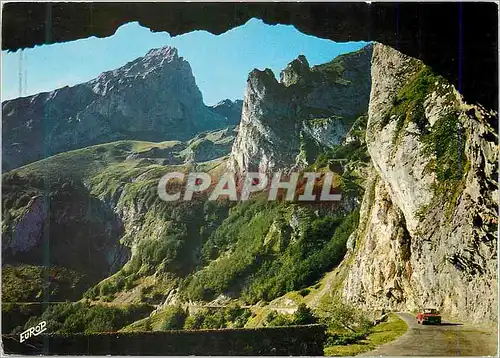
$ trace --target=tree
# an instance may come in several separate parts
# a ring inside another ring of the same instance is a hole
[[[178,330],[183,329],[186,319],[186,312],[179,305],[174,307],[170,307],[165,310],[163,323],[162,326],[162,330]]]
[[[306,304],[302,303],[300,303],[294,315],[293,321],[295,325],[300,325],[313,324],[317,322],[317,319],[313,314],[311,310]]]
[[[202,327],[204,320],[205,316],[199,312],[195,314],[188,316],[185,322],[184,328],[187,329],[199,329]]]
[[[233,321],[239,316],[243,313],[244,309],[237,303],[236,302],[232,302],[226,307],[225,312],[225,317],[226,321]]]
[[[224,312],[220,310],[217,310],[216,312],[209,314],[206,316],[202,325],[202,328],[207,329],[216,329],[225,328],[226,326],[226,321],[224,316]]]
[[[151,319],[149,316],[146,320],[145,326],[145,330],[147,331],[151,331],[153,330],[152,326]]]
[[[279,314],[273,311],[271,312],[270,312],[266,318],[266,325],[270,327],[289,326],[294,324],[292,317],[292,316],[284,314]]]
[[[109,294],[113,291],[111,283],[110,283],[107,281],[105,281],[101,286],[101,290],[100,294],[103,296],[105,296]]]
[[[357,328],[366,329],[369,325],[369,321],[361,311],[359,311],[352,306],[342,302],[339,298],[331,298],[321,304],[318,310],[318,314],[322,319],[323,322],[333,329],[345,329],[355,333]]]

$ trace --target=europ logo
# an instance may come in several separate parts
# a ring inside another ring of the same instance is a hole
[[[39,335],[47,329],[46,325],[46,321],[42,321],[37,325],[33,327],[28,328],[28,329],[20,334],[20,341],[21,343],[25,341],[30,338],[30,337]]]

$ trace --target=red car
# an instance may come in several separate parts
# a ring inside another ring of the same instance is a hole
[[[438,310],[431,308],[427,308],[420,311],[422,312],[417,313],[416,318],[418,324],[441,324],[441,316],[438,311]]]

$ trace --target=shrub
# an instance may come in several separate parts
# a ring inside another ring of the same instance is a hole
[[[174,307],[169,307],[165,309],[164,317],[162,326],[162,330],[179,330],[184,328],[185,323],[187,315],[185,311],[179,305]]]
[[[250,309],[241,308],[237,303],[233,303],[223,309],[218,309],[210,310],[206,308],[201,309],[194,314],[187,317],[184,327],[186,329],[209,329],[232,328],[243,328],[251,314]]]
[[[296,311],[293,316],[293,323],[296,325],[302,325],[313,324],[317,322],[317,318],[313,315],[313,313],[310,308],[305,305],[307,304],[301,303],[298,307]]]
[[[344,331],[352,333],[366,333],[372,325],[371,320],[361,311],[343,302],[337,298],[330,297],[323,301],[317,310],[317,315],[323,323],[327,325],[331,330],[338,331]]]
[[[331,333],[327,334],[327,338],[325,344],[326,346],[339,345],[346,345],[353,344],[357,342],[366,338],[369,332],[365,331],[363,332],[357,332],[335,333]]]
[[[151,319],[149,316],[146,320],[145,327],[145,331],[152,331],[153,329]]]
[[[274,311],[270,311],[272,312],[269,312],[265,319],[264,324],[266,326],[272,327],[285,326],[289,326],[294,325],[293,320],[291,315],[281,314],[278,313]]]
[[[52,333],[111,332],[117,331],[124,326],[133,322],[149,314],[152,310],[152,306],[146,305],[131,305],[126,308],[122,308],[99,305],[95,305],[91,306],[87,303],[77,302],[79,303],[64,303],[51,306],[38,317],[32,317],[26,324],[25,328],[29,328],[43,320],[47,321],[47,325],[48,331]]]
[[[125,284],[124,286],[125,290],[130,290],[135,287],[134,281],[133,277],[129,276],[131,277],[127,277],[126,281],[125,279]]]
[[[216,312],[206,315],[202,325],[203,330],[204,329],[216,329],[225,328],[226,326],[226,321],[224,316],[224,312],[221,310],[217,310]]]
[[[185,322],[184,328],[187,329],[192,330],[201,329],[205,318],[205,314],[200,314],[200,311],[196,313],[188,316]]]
[[[105,281],[100,287],[100,295],[105,296],[113,292],[113,288],[112,284],[108,281]]]
[[[302,297],[307,296],[310,292],[311,291],[307,288],[303,289],[302,288],[299,292],[299,293]]]

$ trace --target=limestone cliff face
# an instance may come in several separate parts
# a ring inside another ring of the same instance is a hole
[[[282,86],[276,80],[273,73],[269,70],[263,71],[255,70],[250,73],[247,84],[247,90],[245,94],[241,120],[237,137],[232,150],[230,162],[230,167],[236,171],[265,171],[276,166],[285,167],[294,163],[294,157],[298,154],[300,129],[299,122],[292,117],[291,103],[285,98],[281,99]]]
[[[242,172],[258,170],[262,172],[268,172],[274,169],[286,169],[302,167],[308,164],[307,151],[309,146],[329,146],[340,143],[353,121],[360,115],[367,112],[370,86],[370,61],[372,49],[371,45],[356,52],[340,56],[328,63],[311,68],[305,57],[301,55],[282,71],[279,83],[271,70],[254,70],[249,74],[238,135],[233,146],[229,166],[233,170]]]
[[[4,246],[10,248],[13,255],[17,254],[19,252],[23,253],[28,251],[37,245],[43,237],[43,227],[48,215],[47,216],[46,204],[42,195],[31,198],[24,215],[20,218],[16,226],[11,240],[3,240]]]
[[[498,137],[492,125],[495,114],[487,113],[481,107],[466,104],[454,88],[419,61],[408,57],[391,48],[376,43],[373,52],[371,75],[372,83],[366,141],[373,165],[363,200],[359,227],[346,259],[352,261],[343,289],[343,296],[349,302],[369,308],[415,309],[424,306],[435,306],[462,319],[476,321],[497,319],[497,226],[498,185],[496,178],[498,158]]]
[[[65,87],[49,92],[3,102],[2,107],[3,126],[2,157],[4,170],[9,170],[58,153],[91,145],[126,139],[157,141],[173,139],[189,139],[195,134],[206,130],[224,127],[232,121],[205,106],[188,62],[180,56],[175,48],[167,47],[151,50],[145,55],[115,70],[106,72],[91,81],[71,87]]]

